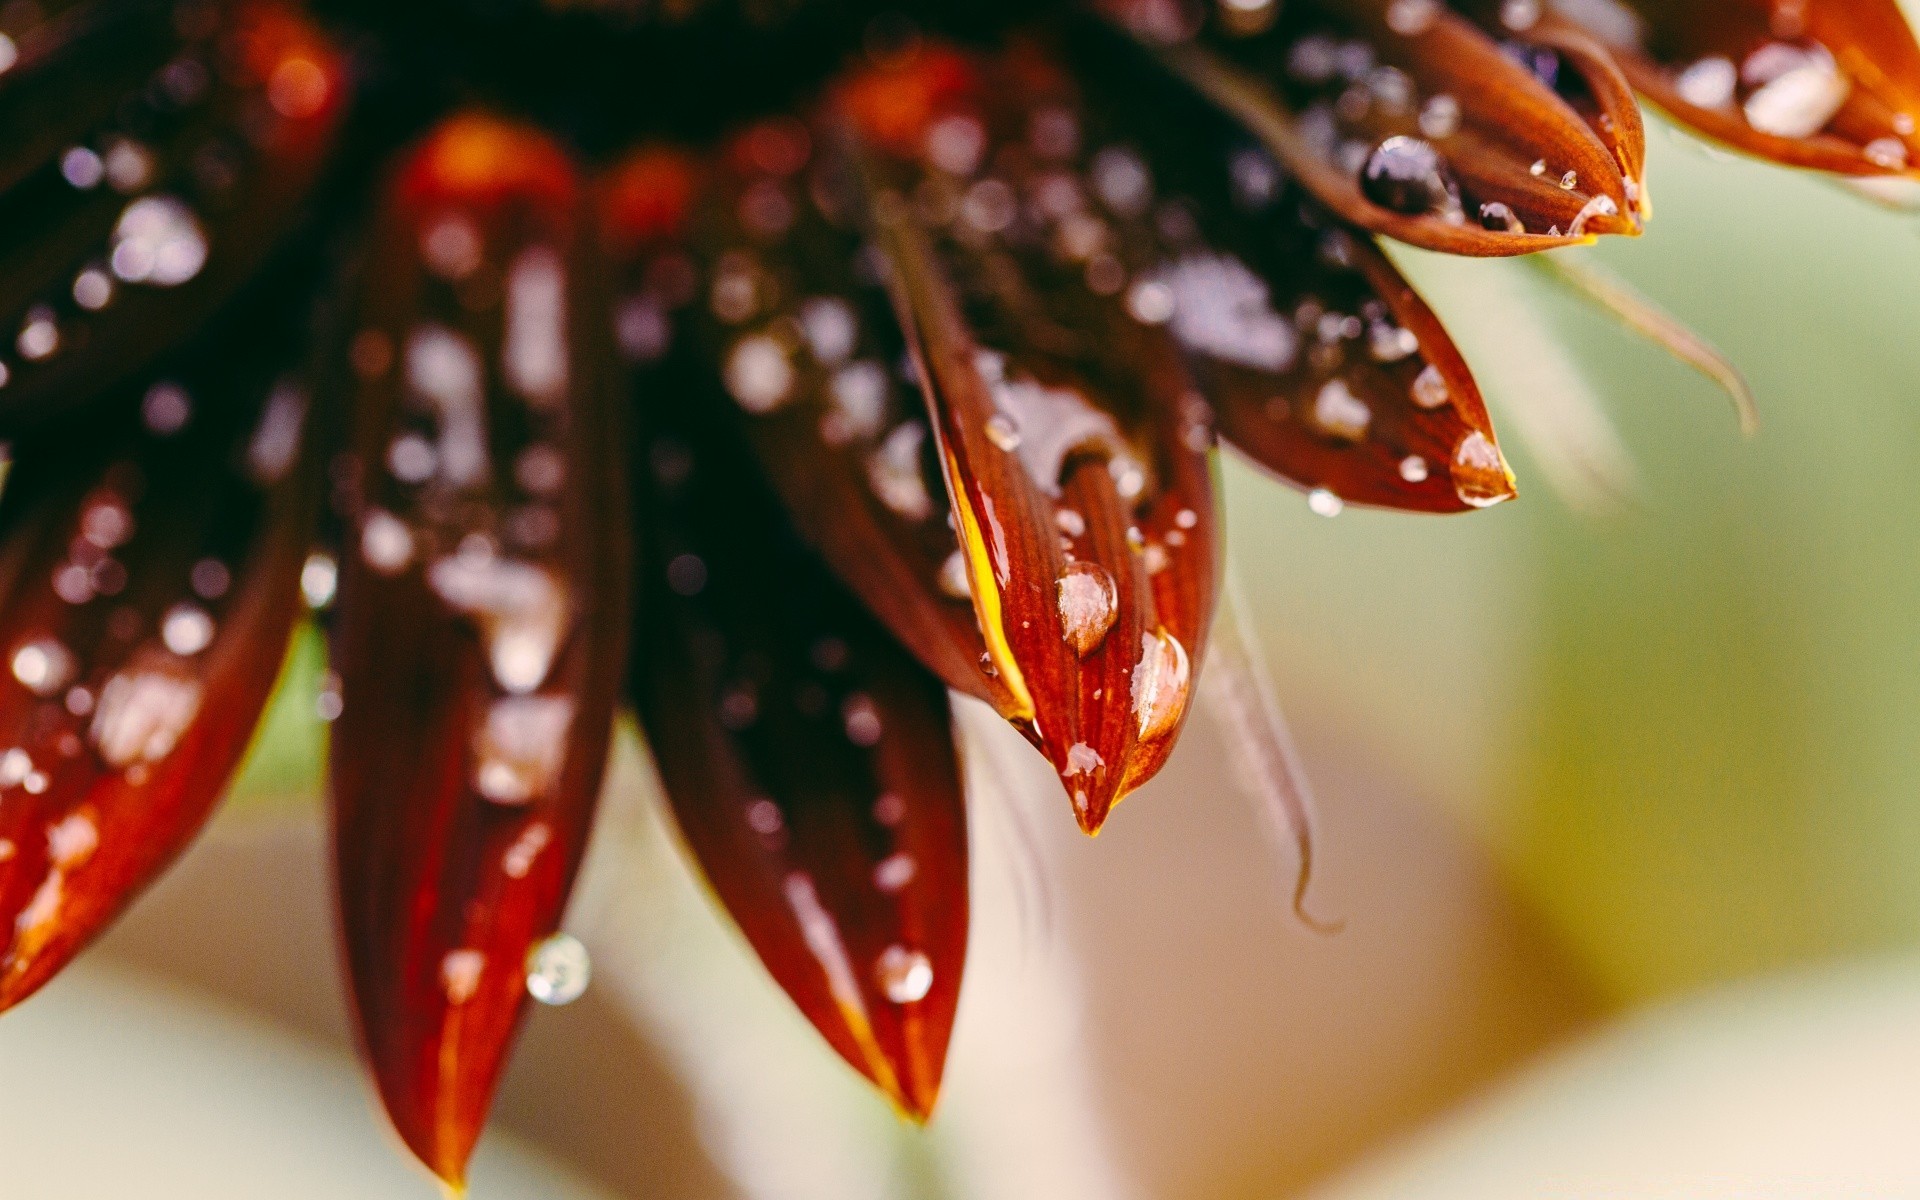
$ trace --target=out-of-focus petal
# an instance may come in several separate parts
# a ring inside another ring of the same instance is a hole
[[[344,67],[323,34],[295,9],[276,0],[240,0],[185,7],[94,0],[57,7],[52,16],[15,32],[18,58],[0,85],[0,219],[8,231],[0,257],[0,430],[14,431],[99,394],[199,326],[256,272],[292,229],[324,163],[345,104]]]
[[[175,369],[85,423],[62,422],[18,442],[0,510],[0,920],[0,1009],[16,1003],[45,983],[166,866],[200,828],[238,763],[274,683],[298,606],[298,575],[311,533],[319,476],[303,435],[307,404],[299,385],[276,375],[297,352],[289,345],[301,322],[283,304],[173,364]]]
[[[350,353],[356,422],[347,471],[337,473],[350,529],[332,641],[341,699],[330,762],[339,893],[356,1014],[384,1103],[407,1144],[442,1178],[458,1182],[483,1122],[528,994],[529,958],[554,932],[581,856],[601,778],[624,652],[627,541],[615,388],[611,389],[595,249],[578,180],[563,152],[537,134],[478,116],[448,122],[408,156],[392,182],[367,267]]]
[[[1574,73],[1594,80],[1575,96],[1593,115],[1595,124],[1525,64],[1439,0],[1327,0],[1263,7],[1261,19],[1163,0],[1106,0],[1098,6],[1154,48],[1161,61],[1259,138],[1316,197],[1347,221],[1425,248],[1466,255],[1512,255],[1639,229],[1641,145],[1604,57],[1569,46]]]
[[[1001,679],[990,674],[922,405],[913,381],[901,375],[904,347],[884,290],[874,278],[859,233],[823,213],[808,170],[815,153],[808,128],[791,118],[757,124],[733,138],[727,153],[701,170],[685,157],[662,149],[637,152],[609,175],[604,189],[607,218],[623,247],[626,279],[616,318],[625,351],[638,363],[665,356],[676,338],[689,339],[715,365],[749,442],[803,535],[898,639],[954,688],[980,697],[1009,717],[1019,716]],[[685,236],[661,240],[662,221],[677,211],[672,232]],[[688,212],[693,191],[699,190],[698,211]]]
[[[1281,166],[1231,122],[1147,73],[1094,60],[1079,65],[1089,90],[1088,119],[1124,134],[1140,172],[1151,169],[1158,210],[1107,217],[1105,247],[1142,280],[1135,302],[1165,319],[1186,352],[1225,437],[1289,483],[1320,492],[1316,504],[1357,503],[1439,513],[1482,507],[1513,496],[1513,484],[1473,377],[1439,321],[1364,231],[1344,225],[1288,177]]]
[[[937,1095],[965,957],[968,904],[966,827],[946,690],[846,591],[794,531],[725,419],[715,383],[698,370],[648,372],[641,385],[644,472],[639,489],[645,537],[633,692],[682,832],[715,888],[771,973],[839,1053],[917,1119],[929,1115]]]
[[[1920,46],[1895,0],[1817,0],[1778,4],[1756,0],[1648,0],[1623,4],[1560,4],[1540,20],[1543,25],[1579,23],[1609,46],[1637,88],[1678,120],[1737,149],[1786,164],[1861,176],[1907,173],[1920,149]],[[1539,9],[1531,6],[1511,15],[1518,25]]]
[[[1216,575],[1210,413],[1190,383],[1175,340],[1162,323],[1129,313],[1125,276],[1113,281],[1059,250],[1058,241],[1096,196],[1124,209],[1136,198],[1137,166],[1110,180],[1114,163],[1090,146],[1034,140],[1032,123],[1065,103],[1064,81],[1037,61],[981,63],[935,45],[909,61],[878,65],[841,83],[830,114],[831,137],[854,143],[842,180],[867,222],[922,384],[980,627],[999,675],[1062,778],[1083,828],[1097,830],[1115,802],[1158,770],[1184,719],[1210,616]]]

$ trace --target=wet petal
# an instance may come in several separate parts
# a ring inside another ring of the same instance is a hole
[[[1221,434],[1281,478],[1312,492],[1323,512],[1349,502],[1440,513],[1487,506],[1514,494],[1480,392],[1444,328],[1365,232],[1343,225],[1229,121],[1172,87],[1135,73],[1107,75],[1088,67],[1089,109],[1138,148],[1138,162],[1153,164],[1158,212],[1107,218],[1107,243],[1137,277],[1135,300],[1172,329],[1216,411]]]
[[[1097,831],[1113,804],[1159,769],[1184,719],[1211,609],[1216,569],[1209,416],[1163,323],[1129,314],[1124,275],[1116,282],[1057,246],[1086,197],[1123,190],[1106,203],[1131,206],[1142,166],[1117,164],[1100,146],[1034,143],[1034,122],[1074,121],[1062,78],[1038,60],[1017,57],[965,69],[992,72],[973,88],[946,88],[958,56],[936,46],[913,62],[873,70],[893,90],[917,76],[941,86],[919,145],[904,146],[869,97],[888,92],[862,76],[842,88],[835,111],[848,135],[863,142],[853,174],[921,378],[979,621],[994,665],[1062,779],[1084,828]],[[981,154],[948,158],[945,139],[980,140]]]
[[[529,957],[554,933],[581,855],[604,765],[625,637],[625,528],[618,435],[582,196],[567,158],[540,135],[475,117],[445,124],[397,172],[370,256],[351,348],[356,424],[344,498],[349,536],[332,643],[342,693],[330,764],[339,891],[356,1013],[386,1108],[409,1146],[442,1178],[458,1182],[483,1122],[529,991]]]
[[[964,570],[917,388],[901,371],[905,345],[858,233],[822,211],[811,181],[812,137],[804,125],[790,119],[764,122],[736,135],[724,156],[703,172],[683,156],[660,150],[639,151],[610,174],[604,189],[609,222],[628,251],[616,322],[629,358],[647,364],[668,354],[676,337],[691,341],[694,352],[715,365],[753,449],[803,535],[894,634],[952,687],[984,699],[1008,717],[1017,715],[1006,687],[983,667],[987,652],[972,613]],[[700,188],[699,220],[666,219],[670,213],[688,214],[688,195]],[[685,237],[660,237],[663,224]]]
[[[0,211],[10,231],[0,258],[0,428],[15,430],[102,392],[200,324],[255,273],[291,230],[324,160],[345,102],[343,66],[321,32],[293,9],[270,0],[242,0],[182,9],[95,1],[61,6],[46,20],[11,31],[19,54],[0,93],[0,125],[10,132],[0,157]]]
[[[640,390],[646,433],[641,458],[653,467],[641,485],[644,545],[634,696],[681,829],[716,890],[776,980],[846,1061],[887,1092],[906,1114],[924,1119],[934,1107],[960,985],[967,932],[967,841],[946,690],[839,584],[794,532],[725,422],[713,383],[697,371],[649,373]]]
[[[1102,7],[1151,45],[1165,65],[1248,129],[1322,202],[1348,221],[1424,248],[1469,255],[1515,255],[1608,233],[1638,232],[1640,137],[1602,56],[1569,43],[1565,55],[1585,83],[1566,98],[1439,0],[1335,0],[1279,6],[1277,19],[1248,23],[1221,12],[1169,21],[1142,16],[1169,9],[1168,0],[1111,0]]]
[[[204,822],[242,755],[274,682],[298,608],[297,579],[310,537],[318,474],[300,453],[306,401],[296,382],[276,379],[300,323],[283,303],[142,389],[121,393],[81,428],[64,422],[20,441],[0,509],[0,703],[0,1009],[21,1001],[55,974],[173,859]]]
[[[1812,0],[1792,5],[1748,0],[1718,3],[1664,2],[1562,6],[1562,21],[1579,21],[1613,50],[1636,87],[1677,119],[1728,145],[1778,162],[1854,175],[1907,173],[1920,149],[1920,45],[1894,0]]]

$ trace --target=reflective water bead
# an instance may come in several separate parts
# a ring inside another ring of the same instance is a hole
[[[923,1000],[930,990],[933,982],[933,968],[930,959],[922,952],[895,944],[887,947],[878,958],[875,968],[876,978],[884,995],[895,1004],[907,1004]]]
[[[1360,172],[1361,191],[1373,202],[1393,211],[1411,215],[1426,215],[1459,209],[1458,188],[1444,159],[1435,147],[1421,139],[1397,135],[1383,141],[1368,155]]]
[[[1116,583],[1109,572],[1096,563],[1082,560],[1067,564],[1057,581],[1057,603],[1062,625],[1062,638],[1073,646],[1078,656],[1084,658],[1100,646],[1117,619],[1119,606]]]
[[[591,964],[588,952],[579,940],[566,933],[556,933],[533,945],[528,954],[526,986],[530,996],[539,1003],[551,1006],[560,1006],[572,1003],[583,995],[591,981]]]

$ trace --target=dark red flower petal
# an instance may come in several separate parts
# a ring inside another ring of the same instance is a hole
[[[1177,348],[1163,325],[1138,319],[1100,274],[1059,249],[1075,207],[1118,186],[1102,176],[1121,169],[1088,146],[1049,146],[1031,134],[1071,98],[1049,65],[1030,58],[981,63],[936,46],[909,62],[880,65],[842,85],[831,113],[835,137],[854,141],[850,174],[918,370],[966,562],[976,615],[994,664],[1033,736],[1062,777],[1083,828],[1097,830],[1114,803],[1157,771],[1184,720],[1210,614],[1217,570],[1208,406],[1192,389]],[[920,138],[903,140],[896,110],[926,115]],[[905,105],[917,86],[931,101]]]
[[[0,259],[0,430],[15,430],[98,394],[195,329],[260,268],[291,230],[328,154],[344,105],[346,83],[341,62],[324,35],[295,8],[272,0],[177,6],[95,1],[60,6],[54,15],[16,32],[18,58],[0,86],[0,216],[9,231]]]
[[[1440,0],[1325,0],[1267,7],[1268,18],[1249,22],[1211,6],[1188,8],[1171,0],[1104,0],[1099,6],[1153,47],[1163,63],[1258,137],[1319,200],[1346,221],[1424,248],[1465,255],[1516,255],[1612,233],[1637,234],[1642,187],[1634,171],[1643,159],[1638,130],[1627,121],[1603,56],[1571,51],[1577,70],[1595,81],[1577,92],[1579,102],[1608,123],[1591,127],[1575,105]]]
[[[1091,90],[1087,108],[1105,128],[1120,130],[1153,168],[1160,213],[1110,218],[1109,248],[1143,283],[1137,306],[1157,308],[1186,352],[1225,437],[1283,479],[1335,501],[1439,513],[1482,507],[1513,496],[1513,484],[1473,377],[1439,321],[1365,232],[1346,226],[1290,180],[1280,165],[1219,114],[1136,70],[1105,70],[1095,61],[1080,72]]]
[[[538,134],[477,116],[445,124],[397,171],[369,257],[351,349],[356,427],[344,485],[349,538],[332,639],[343,709],[334,727],[331,774],[340,901],[356,1015],[384,1102],[406,1143],[444,1180],[462,1178],[526,1001],[529,956],[554,932],[580,859],[601,780],[624,651],[627,534],[617,413],[586,203],[566,155]]]
[[[811,189],[812,138],[806,127],[790,119],[762,123],[737,136],[719,160],[698,168],[683,156],[660,150],[639,151],[610,174],[605,187],[608,221],[626,247],[626,285],[617,318],[628,353],[639,362],[659,359],[677,336],[690,339],[717,368],[754,450],[801,532],[897,638],[949,684],[1016,716],[1007,688],[983,667],[987,653],[970,606],[965,574],[917,388],[899,373],[905,350],[884,291],[870,276],[858,232],[827,218]],[[697,217],[690,213],[694,188],[700,191]],[[662,242],[666,230],[687,237]]]
[[[0,517],[0,872],[0,1010],[24,999],[54,975],[178,854],[202,825],[240,759],[273,686],[298,608],[298,577],[309,543],[318,490],[317,454],[303,452],[306,400],[298,384],[274,376],[292,354],[285,305],[223,339],[83,426],[53,425],[17,443]]]
[[[696,368],[648,373],[639,394],[646,434],[640,457],[652,467],[640,486],[644,548],[634,690],[637,707],[681,829],[717,892],[775,979],[842,1057],[886,1092],[906,1114],[924,1120],[935,1104],[961,980],[968,924],[966,826],[946,690],[844,589],[797,536],[726,421],[713,381]]]
[[[1813,0],[1791,4],[1744,0],[1652,0],[1605,6],[1569,6],[1560,21],[1585,21],[1590,32],[1607,43],[1637,88],[1678,120],[1737,149],[1786,164],[1864,176],[1909,173],[1920,150],[1920,46],[1895,0]]]

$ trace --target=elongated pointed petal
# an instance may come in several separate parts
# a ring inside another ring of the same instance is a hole
[[[1151,162],[1158,212],[1109,216],[1107,245],[1138,271],[1141,290],[1134,305],[1166,321],[1188,357],[1225,437],[1288,483],[1320,492],[1316,504],[1356,503],[1430,512],[1450,512],[1486,506],[1512,496],[1514,487],[1472,375],[1439,321],[1363,231],[1342,224],[1235,125],[1177,88],[1138,71],[1103,70],[1098,61],[1078,64],[1089,89],[1087,110],[1138,150],[1139,171]]]
[[[348,522],[351,530],[332,641],[343,707],[334,728],[331,773],[339,895],[356,1014],[382,1098],[406,1143],[442,1178],[458,1183],[482,1125],[528,994],[529,955],[554,933],[582,852],[602,774],[626,637],[626,537],[617,424],[584,199],[565,155],[538,135],[481,118],[458,118],[410,155],[394,181],[369,263],[351,359],[357,378]]]
[[[1247,25],[1222,12],[1171,21],[1142,18],[1168,8],[1167,0],[1110,0],[1101,7],[1154,47],[1163,64],[1248,129],[1323,203],[1351,223],[1426,248],[1458,254],[1493,256],[1526,253],[1610,233],[1637,233],[1640,184],[1631,174],[1643,157],[1638,130],[1627,123],[1600,56],[1581,55],[1575,60],[1597,80],[1580,99],[1613,128],[1590,126],[1576,107],[1439,0],[1331,0],[1282,6],[1276,21]]]
[[[725,421],[713,382],[696,371],[649,373],[639,395],[646,435],[641,457],[655,468],[639,489],[646,532],[634,695],[679,825],[712,884],[771,973],[838,1053],[918,1119],[934,1107],[962,975],[967,931],[967,841],[946,692],[835,579],[796,535]]]
[[[1083,828],[1096,831],[1115,802],[1158,770],[1184,718],[1211,611],[1215,572],[1209,414],[1190,384],[1168,330],[1130,316],[1118,295],[1125,278],[1111,284],[1053,248],[1073,214],[1065,203],[1049,218],[1023,219],[1018,202],[1049,187],[1061,194],[1115,188],[1090,148],[1062,146],[1036,154],[1029,144],[1030,120],[1070,102],[1063,80],[1036,60],[977,63],[935,46],[915,62],[881,67],[842,86],[835,111],[845,135],[858,141],[852,173],[918,370],[966,561],[976,616],[1002,680],[1062,778]],[[900,112],[924,114],[922,138],[902,143]],[[976,143],[977,154],[947,157],[946,140]],[[971,74],[975,87],[949,85]]]
[[[1816,0],[1787,6],[1748,0],[1713,3],[1689,1],[1618,4],[1605,9],[1567,5],[1564,20],[1586,22],[1589,31],[1608,44],[1637,88],[1679,121],[1739,150],[1786,164],[1860,176],[1907,173],[1920,155],[1920,46],[1895,0]]]
[[[273,320],[251,321],[238,341],[195,354],[143,392],[122,392],[81,429],[63,423],[18,443],[0,511],[0,684],[0,1010],[17,1003],[50,979],[179,853],[201,826],[237,765],[273,685],[297,611],[298,574],[311,534],[318,475],[301,446],[305,399],[295,384],[274,382],[298,325],[281,305]]]
[[[875,614],[951,687],[975,695],[1011,718],[1019,715],[990,664],[968,597],[966,578],[917,389],[897,372],[905,351],[884,290],[872,277],[859,232],[828,217],[811,182],[812,136],[799,122],[775,120],[748,128],[704,174],[683,157],[657,150],[640,151],[609,175],[605,188],[607,217],[629,252],[620,321],[635,360],[652,361],[667,353],[674,336],[687,338],[718,371],[751,445],[801,532]],[[700,188],[699,216],[673,221],[676,238],[660,239],[665,214],[691,217],[687,196]]]
[[[346,82],[338,57],[315,25],[278,0],[237,0],[176,10],[173,6],[86,0],[20,32],[19,56],[1,90],[0,209],[9,230],[0,258],[0,431],[12,432],[99,394],[201,324],[256,272],[294,227],[332,143],[344,104]]]

